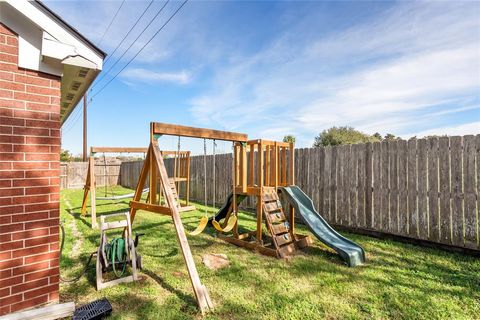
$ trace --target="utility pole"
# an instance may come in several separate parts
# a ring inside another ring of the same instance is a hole
[[[83,162],[86,162],[87,160],[87,95],[85,92],[83,99]]]

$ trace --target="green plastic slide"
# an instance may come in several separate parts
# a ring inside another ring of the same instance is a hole
[[[283,195],[285,195],[290,204],[295,208],[296,212],[301,218],[304,223],[319,240],[337,252],[350,268],[365,263],[365,253],[362,247],[341,235],[330,226],[321,216],[316,210],[311,199],[297,186],[292,186],[280,188]]]

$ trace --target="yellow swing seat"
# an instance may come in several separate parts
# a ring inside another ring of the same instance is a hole
[[[196,229],[191,232],[187,232],[188,234],[193,236],[198,235],[203,232],[206,227],[208,224],[208,220],[209,220],[207,216],[203,216],[200,221],[199,225],[196,228]]]
[[[237,217],[235,216],[231,216],[228,221],[227,225],[223,228],[221,227],[219,222],[215,220],[212,220],[212,224],[217,231],[222,232],[230,232],[234,227],[237,222]]]

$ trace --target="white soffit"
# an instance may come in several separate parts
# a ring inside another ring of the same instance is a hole
[[[0,1],[0,21],[19,35],[19,67],[44,72],[62,77],[61,84],[61,118],[62,124],[67,119],[90,85],[101,70],[103,65],[104,53],[38,1],[14,0]]]

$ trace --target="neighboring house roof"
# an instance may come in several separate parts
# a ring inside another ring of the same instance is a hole
[[[16,33],[19,38],[19,67],[44,72],[62,77],[61,84],[61,122],[64,123],[96,77],[101,72],[106,54],[41,2],[37,0],[33,1],[21,0],[6,0],[0,2],[0,21]]]

